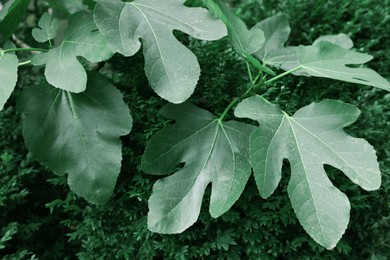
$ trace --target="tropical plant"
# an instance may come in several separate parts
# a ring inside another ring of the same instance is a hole
[[[18,110],[27,115],[22,126],[26,145],[36,160],[46,164],[57,175],[68,174],[68,184],[71,190],[91,203],[104,204],[111,198],[120,169],[122,157],[120,137],[130,133],[132,126],[132,118],[120,92],[98,72],[99,66],[90,65],[108,60],[116,53],[127,57],[135,54],[142,48],[145,61],[145,72],[154,93],[171,103],[162,108],[162,115],[176,122],[157,132],[150,140],[142,158],[142,171],[156,175],[171,175],[156,181],[149,202],[148,228],[157,233],[180,233],[195,223],[198,217],[206,188],[211,182],[210,215],[217,218],[231,208],[243,191],[252,171],[261,197],[267,198],[275,191],[281,179],[282,160],[287,159],[292,167],[288,191],[292,206],[302,226],[317,243],[329,249],[334,248],[346,229],[349,221],[350,204],[347,196],[336,188],[329,179],[324,169],[325,164],[338,168],[354,183],[366,190],[379,189],[381,182],[381,174],[374,149],[367,141],[348,135],[343,129],[357,120],[360,112],[356,107],[337,100],[325,100],[308,105],[290,115],[266,99],[277,80],[288,75],[328,78],[366,85],[390,91],[390,83],[373,70],[361,66],[373,57],[354,51],[351,39],[345,34],[321,36],[309,46],[286,46],[290,31],[287,19],[282,13],[261,21],[249,30],[244,22],[232,13],[223,1],[203,0],[205,8],[184,6],[184,0],[138,0],[127,2],[115,0],[86,1],[93,10],[76,12],[68,17],[68,25],[62,38],[57,36],[59,24],[56,18],[44,13],[32,35],[38,43],[47,43],[47,48],[16,47],[8,44],[0,50],[0,108],[2,109],[13,91],[17,81],[18,67],[25,65],[44,66],[44,73],[47,83],[26,88],[18,100]],[[225,110],[215,115],[186,101],[194,91],[200,75],[200,68],[196,56],[174,36],[174,29],[204,41],[215,41],[227,36],[238,58],[247,65],[248,82],[242,95],[234,98]],[[0,33],[8,39],[19,23],[30,1],[24,0],[9,0],[0,12]],[[32,57],[26,61],[20,61],[16,53],[28,51]],[[231,120],[233,107],[236,120]]]

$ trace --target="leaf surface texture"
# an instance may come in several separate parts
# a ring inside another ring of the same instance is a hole
[[[265,63],[272,65],[268,60],[279,55],[281,51],[284,47],[284,45],[288,38],[291,30],[289,26],[288,21],[286,16],[282,14],[278,14],[278,15],[270,17],[260,22],[253,27],[258,28],[264,32],[265,38],[264,44],[261,47],[254,55]]]
[[[4,53],[3,54],[1,48],[0,51],[0,105],[0,111],[2,110],[6,102],[10,96],[14,89],[17,81],[18,61],[18,57],[14,54]]]
[[[52,39],[56,37],[59,25],[58,22],[57,18],[52,18],[48,13],[44,13],[41,17],[38,23],[39,28],[35,28],[32,30],[32,34],[35,40],[39,42],[43,43]]]
[[[244,22],[239,18],[232,13],[223,1],[219,0],[204,0],[205,3],[210,10],[220,19],[224,22],[227,27],[234,49],[239,53],[245,52],[243,53],[251,54],[259,50],[261,46],[265,39],[264,34],[261,29],[257,28],[253,28],[250,30],[248,30]]]
[[[151,0],[138,0],[131,2],[123,2],[119,0],[99,0],[94,12],[94,19],[99,29],[109,42],[113,50],[126,56],[132,56],[140,49],[142,40],[145,63],[145,73],[154,91],[163,98],[173,103],[180,103],[186,100],[193,92],[200,75],[200,68],[196,57],[190,50],[177,40],[173,34],[173,30],[178,30],[190,35],[195,38],[205,40],[216,40],[226,35],[226,29],[223,23],[214,18],[212,14],[203,8],[190,8],[183,6],[184,0],[167,0],[163,1]]]
[[[325,100],[318,103],[313,103],[299,110],[291,117],[277,107],[259,96],[255,96],[242,101],[235,110],[235,116],[249,118],[259,122],[259,127],[250,136],[250,151],[251,163],[258,188],[262,197],[266,198],[272,194],[280,181],[283,159],[288,159],[291,167],[291,177],[288,186],[288,193],[295,212],[301,224],[311,237],[319,244],[329,249],[334,247],[345,231],[349,220],[350,205],[347,196],[332,185],[322,165],[327,164],[339,169],[345,173],[349,179],[366,190],[374,190],[380,187],[381,179],[379,167],[375,152],[371,145],[363,139],[353,138],[344,132],[343,128],[353,123],[360,113],[358,109],[341,101]]]
[[[288,71],[297,69],[293,74],[298,75],[322,77],[354,83],[367,85],[390,91],[390,83],[376,72],[368,68],[360,67],[355,67],[371,60],[373,57],[369,55],[356,52],[349,49],[354,45],[347,35],[343,34],[320,36],[312,45],[304,46],[284,46],[289,36],[290,30],[287,19],[284,15],[278,15],[269,18],[257,24],[254,28],[259,28],[264,31],[266,39],[265,43],[261,49],[254,54],[266,64]],[[348,66],[353,65],[354,67]]]
[[[32,60],[33,65],[45,65],[45,77],[50,84],[58,88],[72,92],[77,93],[84,91],[86,87],[87,79],[87,74],[82,64],[78,61],[77,57],[81,56],[92,62],[97,62],[105,60],[112,56],[112,52],[105,39],[98,31],[93,21],[92,15],[84,13],[77,13],[69,17],[69,24],[63,42],[58,46],[50,50],[49,52],[36,55]]]
[[[47,162],[49,168],[59,175],[68,174],[68,183],[72,191],[90,202],[101,204],[105,203],[111,196],[120,170],[122,157],[120,136],[128,134],[132,126],[132,120],[129,109],[123,101],[123,95],[98,74],[90,74],[88,86],[85,92],[77,94],[55,88],[49,85],[33,86],[25,89],[19,102],[19,110],[28,114],[23,124],[23,129],[26,145],[36,159],[42,162]]]
[[[259,50],[264,42],[265,38],[263,31],[261,29],[253,27],[252,29],[248,30],[244,22],[239,18],[232,13],[228,7],[223,1],[219,0],[215,1],[213,0],[203,0],[207,7],[220,19],[224,22],[228,29],[229,37],[234,49],[238,53],[256,68],[265,72],[272,75],[276,75],[271,69],[264,66],[255,58],[251,55]]]
[[[213,115],[206,111],[188,103],[178,105],[167,105],[162,111],[163,115],[169,118],[175,119],[176,123],[161,130],[149,141],[142,159],[142,169],[146,172],[152,174],[166,174],[175,173],[156,182],[153,189],[153,193],[149,200],[148,226],[151,231],[162,233],[180,233],[189,227],[197,220],[200,210],[203,196],[207,185],[212,182],[212,188],[210,204],[210,212],[213,217],[218,217],[229,209],[240,196],[251,173],[249,161],[249,136],[255,127],[240,122],[232,121],[224,123],[217,119]],[[182,163],[185,163],[181,169],[175,168]]]

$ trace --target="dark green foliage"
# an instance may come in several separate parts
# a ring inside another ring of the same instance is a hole
[[[11,97],[6,106],[5,110],[0,113],[0,223],[0,259],[33,259],[38,256],[44,259],[64,259],[67,255],[71,255],[73,250],[78,248],[66,244],[67,237],[57,235],[66,233],[66,227],[59,225],[59,221],[65,216],[62,214],[50,215],[50,211],[46,208],[44,204],[50,201],[50,196],[56,197],[60,197],[66,192],[57,189],[46,182],[48,171],[33,162],[25,147],[22,135],[21,122],[20,114],[15,113],[15,98],[20,92],[18,88]],[[27,76],[20,80],[20,86],[30,85],[33,81],[38,82],[36,77]],[[20,73],[26,73],[26,69]]]
[[[20,22],[24,16],[27,8],[29,4],[30,0],[11,0],[4,3],[4,8],[1,13],[0,16],[0,31],[2,36],[7,39],[11,36],[18,27]]]
[[[28,259],[34,254],[41,259],[199,259],[357,259],[390,256],[390,218],[390,107],[390,94],[367,87],[324,79],[287,77],[272,86],[267,98],[291,113],[304,105],[327,98],[335,98],[355,105],[363,111],[356,124],[346,129],[351,135],[367,139],[376,149],[382,172],[382,185],[380,190],[368,193],[354,185],[337,170],[326,167],[332,182],[350,197],[352,207],[350,225],[342,239],[334,250],[328,251],[318,245],[307,235],[299,224],[291,207],[286,190],[288,178],[284,178],[273,196],[266,200],[260,198],[252,177],[243,194],[232,209],[217,219],[212,219],[208,211],[210,189],[206,193],[199,220],[195,225],[180,235],[160,235],[149,232],[146,227],[147,202],[156,178],[140,171],[140,159],[146,143],[155,132],[169,123],[157,111],[166,103],[153,93],[143,72],[144,59],[140,53],[130,58],[114,57],[106,63],[101,71],[125,94],[125,100],[131,109],[134,122],[132,134],[122,138],[124,144],[122,170],[116,186],[114,195],[105,206],[90,205],[67,190],[66,177],[53,177],[46,183],[47,176],[53,176],[36,163],[32,163],[24,147],[20,126],[20,115],[14,112],[16,92],[0,114],[0,241],[0,257],[7,259]],[[348,33],[354,41],[356,50],[369,53],[376,58],[368,65],[386,78],[390,79],[390,39],[387,34],[390,30],[390,1],[326,1],[303,0],[285,1],[247,1],[231,1],[238,14],[251,26],[258,21],[279,11],[283,11],[289,18],[292,31],[289,44],[310,44],[319,36],[325,34]],[[198,57],[202,72],[195,94],[190,98],[193,103],[218,115],[234,97],[242,93],[248,80],[245,65],[227,45],[227,40],[207,43],[183,37],[188,46]],[[23,76],[20,86],[25,87],[35,82],[39,84],[42,79]],[[289,165],[285,164],[283,175],[289,175]]]

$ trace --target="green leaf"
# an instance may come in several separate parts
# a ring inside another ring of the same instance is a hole
[[[355,52],[349,49],[354,45],[348,36],[344,34],[332,35],[328,35],[320,37],[311,45],[307,46],[287,47],[284,46],[288,38],[290,31],[287,19],[284,15],[277,15],[264,20],[256,25],[255,28],[259,28],[264,31],[266,39],[262,48],[257,52],[254,55],[268,65],[280,68],[287,71],[297,70],[291,74],[297,75],[312,76],[329,78],[354,83],[372,86],[390,91],[390,83],[373,70],[366,68],[349,67],[346,65],[359,65],[370,61],[373,57],[369,55]]]
[[[195,55],[175,38],[172,31],[178,30],[202,40],[216,40],[226,35],[226,27],[203,8],[190,8],[183,6],[184,0],[167,0],[163,1],[151,0],[138,0],[131,2],[123,2],[119,0],[99,0],[94,12],[94,19],[99,29],[107,39],[113,50],[127,56],[134,55],[141,47],[140,37],[142,39],[143,51],[145,58],[145,72],[152,87],[159,96],[173,103],[180,103],[186,100],[193,92],[200,75],[200,68]]]
[[[257,59],[251,55],[250,54],[242,53],[241,53],[245,59],[249,62],[256,68],[259,70],[263,71],[273,76],[276,76],[276,73],[274,71],[267,67],[261,64],[261,62]]]
[[[286,16],[282,14],[278,14],[278,15],[270,17],[258,23],[253,27],[260,29],[264,32],[265,37],[265,41],[261,48],[253,55],[263,61],[266,64],[270,64],[269,59],[280,55],[281,50],[285,48],[284,45],[288,38],[291,30],[289,26],[288,21]]]
[[[336,44],[325,41],[319,41],[315,45],[307,46],[289,47],[289,54],[273,58],[274,65],[280,65],[280,67],[286,71],[300,67],[301,69],[293,73],[295,75],[305,75],[329,78],[354,83],[372,86],[389,91],[390,91],[390,83],[373,70],[366,68],[353,68],[346,66],[350,64],[356,65],[365,63],[371,60],[373,57],[369,55],[355,52],[344,48]]]
[[[49,168],[59,175],[68,174],[68,183],[72,191],[89,201],[98,204],[103,204],[109,199],[113,191],[121,166],[122,157],[120,136],[128,134],[131,130],[132,122],[129,109],[123,101],[123,95],[96,72],[89,76],[88,86],[85,92],[76,94],[46,85],[35,86],[25,89],[18,103],[20,112],[28,113],[23,124],[24,137],[28,148],[36,159],[42,162],[47,162]]]
[[[39,42],[43,43],[52,39],[56,37],[58,29],[59,26],[58,21],[55,17],[54,20],[48,13],[44,13],[40,19],[38,23],[38,24],[40,28],[35,28],[32,30],[32,34],[35,40]]]
[[[230,39],[235,50],[244,58],[256,68],[269,74],[274,75],[276,74],[270,69],[264,66],[255,58],[251,54],[259,50],[264,42],[265,40],[264,34],[262,30],[254,27],[250,30],[248,30],[244,22],[232,13],[223,1],[217,0],[216,2],[213,0],[203,0],[207,7],[220,19],[224,22],[228,29]]]
[[[5,53],[0,48],[0,105],[0,111],[2,110],[6,102],[10,96],[14,89],[17,81],[18,61],[17,55],[13,54]]]
[[[289,54],[289,49],[284,46],[287,41],[291,31],[287,18],[284,14],[279,14],[268,18],[260,22],[253,27],[258,28],[264,31],[265,37],[265,42],[262,47],[254,55],[267,64],[273,64],[272,59],[280,56]],[[313,46],[322,41],[330,42],[338,45],[346,49],[350,49],[353,47],[353,43],[349,36],[345,34],[341,33],[336,35],[327,35],[321,36],[314,41]]]
[[[218,217],[228,210],[240,196],[251,173],[249,161],[249,136],[255,127],[240,122],[232,121],[225,123],[216,118],[207,111],[185,103],[180,105],[169,104],[162,109],[163,116],[176,120],[176,124],[160,130],[149,142],[143,155],[141,164],[144,171],[151,174],[166,174],[176,171],[173,175],[160,180],[155,183],[152,195],[149,200],[148,228],[152,231],[162,233],[180,233],[189,227],[197,220],[206,187],[211,181],[212,189],[210,205],[210,212],[213,217]],[[185,163],[181,170],[176,168],[180,163]]]
[[[252,54],[260,49],[265,40],[264,34],[262,30],[258,28],[253,28],[250,30],[248,30],[244,22],[232,13],[223,1],[219,0],[205,0],[203,1],[210,10],[220,19],[224,22],[228,29],[229,35],[231,39],[234,49],[240,54],[243,52],[248,54]]]
[[[340,34],[334,35],[327,35],[321,36],[314,41],[313,44],[314,45],[318,44],[319,42],[324,41],[330,42],[336,44],[345,49],[351,49],[353,46],[353,42],[348,35],[341,33]]]
[[[0,12],[0,32],[5,38],[9,38],[16,29],[18,26],[21,20],[24,16],[27,8],[29,4],[30,0],[11,0],[4,4],[2,11],[1,9]]]
[[[46,53],[39,54],[33,57],[32,62],[35,65],[45,65],[45,75],[48,82],[55,87],[72,92],[77,93],[84,91],[86,87],[87,75],[84,68],[77,59],[79,55],[91,62],[97,62],[105,60],[112,56],[112,52],[103,36],[99,32],[96,27],[90,14],[82,13],[77,13],[69,17],[69,26],[65,34],[64,40],[60,45]]]
[[[350,206],[347,196],[334,187],[328,178],[324,169],[323,164],[331,165],[343,171],[352,181],[366,190],[374,190],[380,187],[381,179],[379,167],[375,152],[371,145],[363,139],[353,138],[344,132],[343,128],[355,122],[361,112],[355,107],[336,100],[327,100],[311,104],[299,110],[291,117],[276,106],[271,104],[260,96],[255,96],[242,101],[235,110],[235,116],[248,118],[258,121],[260,126],[250,135],[250,151],[251,163],[258,188],[262,197],[266,198],[274,192],[281,178],[283,159],[288,159],[291,167],[291,177],[288,186],[288,193],[295,212],[301,224],[310,236],[319,244],[329,249],[333,248],[340,239],[348,225]]]

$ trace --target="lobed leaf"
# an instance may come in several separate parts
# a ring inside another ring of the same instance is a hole
[[[200,75],[200,68],[195,55],[175,38],[172,31],[178,30],[202,40],[216,40],[226,35],[226,27],[203,8],[190,8],[183,6],[184,0],[168,0],[164,1],[150,0],[138,0],[131,2],[123,2],[119,0],[99,0],[94,12],[94,19],[101,33],[105,36],[113,50],[127,56],[132,56],[140,49],[141,45],[140,39],[142,39],[146,75],[154,91],[160,96],[173,103],[180,103],[186,100],[193,92]]]
[[[0,105],[0,111],[3,109],[6,102],[10,96],[14,89],[17,81],[18,61],[17,55],[13,54],[5,53],[0,48]]]
[[[86,87],[87,79],[87,75],[83,66],[76,58],[81,56],[92,62],[97,62],[105,60],[112,56],[112,52],[103,36],[99,32],[96,27],[90,14],[84,13],[77,13],[69,17],[69,25],[63,41],[60,45],[46,53],[39,54],[33,57],[32,62],[35,65],[45,65],[45,75],[48,82],[55,87],[72,92],[77,93],[84,91]]]
[[[44,13],[41,17],[38,23],[38,24],[40,28],[34,28],[32,31],[33,38],[37,41],[43,43],[48,41],[56,37],[58,29],[59,26],[58,21],[56,18],[52,18],[48,13]]]
[[[265,40],[263,44],[259,50],[253,54],[254,56],[261,60],[266,64],[274,65],[268,60],[276,56],[279,56],[281,51],[284,49],[284,45],[288,38],[291,30],[289,26],[288,21],[286,16],[282,14],[278,14],[278,15],[270,17],[260,22],[253,27],[257,28],[263,31],[265,36]]]
[[[279,66],[281,61],[277,61],[280,57],[287,56],[291,55],[291,46],[285,47],[285,46],[291,31],[288,21],[287,17],[283,14],[278,14],[262,21],[255,25],[254,28],[258,28],[264,31],[265,37],[265,41],[263,45],[254,55],[265,63],[270,64],[275,66]],[[317,44],[324,41],[330,42],[338,45],[346,49],[350,49],[353,47],[353,43],[349,36],[345,34],[341,33],[336,35],[327,35],[321,36],[314,41],[313,45]]]
[[[349,64],[362,64],[371,60],[372,56],[347,50],[340,46],[326,41],[321,41],[311,46],[306,46],[290,47],[287,55],[276,57],[273,60],[274,65],[278,64],[283,69],[287,71],[298,68],[301,68],[292,74],[299,75],[312,76],[329,78],[354,83],[373,86],[385,90],[390,91],[390,83],[373,70],[366,68],[353,68],[346,66]]]
[[[129,109],[123,101],[123,96],[99,74],[91,73],[89,79],[86,92],[76,94],[46,85],[30,87],[24,90],[19,101],[19,110],[28,114],[23,123],[23,129],[26,145],[36,159],[42,162],[47,162],[49,168],[59,175],[68,174],[68,183],[72,191],[90,202],[103,205],[111,196],[120,170],[122,157],[120,136],[128,134],[131,130],[132,122]]]
[[[348,198],[333,185],[326,175],[323,165],[327,164],[337,168],[344,172],[348,178],[366,190],[374,190],[380,187],[381,179],[379,167],[374,149],[367,141],[349,136],[342,129],[353,123],[361,112],[355,107],[336,100],[325,100],[318,103],[313,103],[299,110],[292,116],[290,116],[258,95],[244,100],[238,105],[235,111],[235,116],[248,118],[258,121],[260,126],[250,135],[250,151],[251,163],[258,188],[262,197],[266,198],[272,194],[280,181],[283,159],[288,159],[291,167],[291,177],[288,187],[288,193],[295,212],[301,224],[310,236],[319,244],[329,249],[333,248],[340,239],[348,225],[350,206]]]
[[[166,105],[162,111],[163,115],[176,120],[175,125],[167,127],[161,130],[149,141],[142,159],[141,166],[144,171],[151,174],[168,174],[174,171],[172,175],[157,181],[154,186],[152,195],[149,200],[148,228],[152,231],[162,233],[180,233],[189,227],[197,220],[207,184],[212,183],[212,189],[210,205],[210,212],[213,217],[218,217],[228,210],[240,196],[251,173],[248,150],[250,133],[254,130],[253,126],[234,121],[222,122],[207,111],[196,107],[188,103],[178,105]],[[175,170],[180,163],[184,163],[183,167],[176,171]]]
[[[262,30],[254,27],[250,30],[248,30],[244,22],[232,13],[223,1],[219,0],[216,1],[212,0],[203,0],[207,7],[220,19],[224,22],[228,29],[229,37],[236,52],[238,53],[254,66],[256,68],[272,75],[276,74],[270,69],[264,66],[255,58],[251,54],[259,50],[264,42],[265,40],[264,34]]]
[[[30,0],[10,0],[6,3],[5,3],[2,10],[0,10],[0,32],[5,38],[9,38],[18,26],[20,21],[23,17],[28,6],[30,2]]]
[[[279,67],[287,71],[295,71],[291,74],[298,75],[322,77],[371,86],[390,91],[390,83],[373,70],[367,68],[355,67],[350,67],[346,65],[359,65],[370,61],[373,57],[369,55],[356,52],[349,49],[354,45],[347,35],[343,34],[335,35],[330,35],[319,37],[313,44],[308,46],[284,47],[290,32],[290,28],[288,24],[287,19],[283,14],[268,18],[255,26],[264,31],[266,39],[264,46],[257,52],[253,54],[267,64],[275,67]]]

